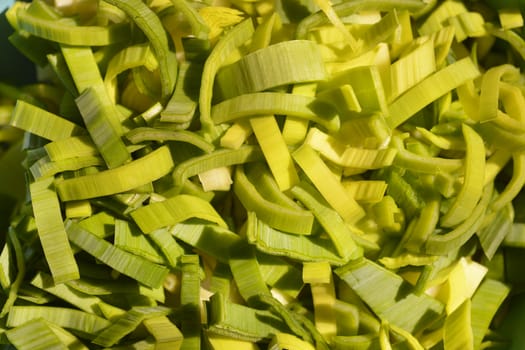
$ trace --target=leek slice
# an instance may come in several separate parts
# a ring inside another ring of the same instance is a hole
[[[81,176],[64,180],[57,183],[57,191],[62,201],[67,201],[99,197],[128,191],[161,178],[170,172],[173,166],[173,161],[169,150],[165,145],[142,157],[131,162],[116,168],[89,175]]]
[[[128,140],[134,144],[138,144],[147,141],[170,141],[187,142],[199,148],[207,153],[213,152],[214,146],[204,139],[195,133],[183,130],[176,131],[145,127],[137,127],[126,133],[125,136]]]
[[[40,318],[41,319],[35,319],[9,330],[5,331],[5,335],[11,344],[13,344],[17,349],[24,350],[29,350],[60,349],[65,350],[69,348],[66,345],[60,341],[59,337],[55,334],[46,321]]]
[[[85,129],[71,122],[45,110],[26,102],[20,99],[13,110],[9,124],[12,126],[19,128],[52,141],[55,141],[67,138],[71,136],[81,135],[86,133]]]
[[[106,27],[100,26],[80,26],[67,19],[46,18],[30,13],[27,9],[19,8],[15,15],[16,27],[33,35],[47,40],[69,45],[88,46],[104,46],[124,41],[128,39],[129,35],[129,26],[126,24],[114,24]]]
[[[452,227],[460,223],[470,215],[477,204],[483,192],[484,181],[483,177],[485,172],[485,156],[483,139],[470,127],[463,123],[462,129],[465,140],[466,146],[464,182],[450,209],[444,214],[440,220],[441,225],[445,227]]]
[[[105,162],[102,158],[95,156],[88,156],[86,157],[80,157],[69,159],[64,159],[57,161],[52,161],[47,157],[43,157],[41,158],[31,166],[29,170],[35,179],[52,176],[68,171],[78,170],[84,168],[95,166],[104,166]]]
[[[224,99],[228,99],[239,95],[258,92],[289,84],[313,82],[325,79],[326,75],[320,54],[315,43],[305,40],[294,40],[272,45],[254,52],[245,56],[238,61],[221,69],[216,76],[216,82]]]
[[[352,198],[347,195],[343,187],[317,153],[307,144],[304,144],[292,153],[294,159],[309,178],[325,199],[340,216],[347,222],[351,224],[356,222],[364,216],[364,211],[358,203]]]
[[[520,73],[515,67],[509,64],[505,64],[497,67],[493,67],[483,74],[480,93],[478,118],[480,122],[485,122],[491,120],[496,119],[498,115],[500,93],[499,88],[495,89],[493,87],[498,86],[499,81],[507,76],[512,77]]]
[[[29,321],[36,319],[43,319],[48,322],[55,324],[61,327],[79,332],[81,336],[89,338],[98,333],[110,325],[110,322],[103,318],[89,313],[69,308],[46,306],[13,306],[7,318],[7,325],[10,327],[16,327],[24,324]]]
[[[470,299],[466,299],[453,313],[448,316],[445,322],[443,338],[444,348],[448,350],[463,349],[467,350],[474,349],[473,344],[473,335],[471,325],[471,303]]]
[[[272,173],[281,191],[286,191],[299,182],[299,177],[297,173],[290,153],[274,116],[271,115],[267,116],[250,117],[250,124]]]
[[[154,244],[133,224],[123,220],[116,219],[115,224],[114,245],[119,248],[147,259],[158,264],[164,264],[165,260],[163,256]]]
[[[334,109],[331,105],[309,96],[293,94],[273,92],[260,92],[240,95],[221,102],[213,106],[211,110],[211,118],[215,124],[227,123],[238,119],[255,115],[265,115],[274,114],[291,116],[312,121],[322,126],[330,131],[337,131],[339,128],[339,118]]]
[[[142,31],[149,40],[150,44],[158,62],[162,89],[162,96],[165,101],[172,94],[175,84],[177,69],[177,62],[169,49],[167,35],[157,15],[144,3],[138,0],[125,1],[119,0],[107,0],[106,2],[117,7],[126,13]]]
[[[154,337],[156,342],[155,349],[162,350],[170,350],[168,349],[176,350],[180,349],[183,340],[183,336],[179,329],[170,321],[168,317],[164,316],[158,316],[145,319],[143,323],[146,328]]]
[[[310,212],[300,209],[286,207],[271,202],[262,197],[255,187],[246,176],[242,167],[238,167],[235,171],[234,186],[234,191],[245,208],[249,211],[254,211],[258,217],[272,227],[287,232],[307,235],[311,234],[314,218]]]
[[[525,184],[525,152],[517,152],[512,155],[513,163],[513,173],[512,177],[498,197],[491,205],[491,210],[498,211],[514,199],[518,194],[520,190]]]
[[[47,177],[36,181],[30,184],[30,191],[32,199],[32,206],[39,237],[48,264],[55,283],[60,283],[79,278],[79,274],[78,267],[73,255],[64,226],[60,208],[60,204],[53,185],[53,177]]]
[[[387,123],[392,128],[396,128],[426,106],[437,99],[441,96],[463,84],[478,77],[480,73],[478,69],[469,57],[457,61],[434,73],[409,90],[389,105]]]
[[[314,350],[315,348],[309,343],[293,335],[285,333],[277,333],[269,344],[268,349],[271,350],[297,349],[306,350]]]
[[[199,255],[184,255],[181,257],[182,269],[182,273],[180,295],[181,306],[184,312],[184,316],[181,323],[181,329],[184,338],[181,347],[183,349],[199,349],[201,340],[200,337],[201,334],[200,329],[201,322],[200,303],[200,296],[199,291],[200,287],[199,266]]]
[[[120,249],[112,245],[108,242],[96,236],[73,222],[69,222],[66,229],[70,240],[74,244],[103,262],[114,269],[150,287],[157,287],[162,285],[164,279],[169,271],[164,266],[158,265]]]
[[[98,151],[95,146],[91,141],[90,137],[86,135],[74,136],[47,143],[44,147],[50,160],[53,161],[57,161],[66,159],[70,159],[74,157],[90,156],[94,156],[98,154]]]
[[[442,313],[444,308],[441,303],[425,294],[417,295],[410,293],[403,279],[398,275],[384,268],[365,258],[361,258],[353,261],[342,267],[336,269],[335,273],[355,291],[379,317],[411,333],[417,332],[430,326]]]
[[[301,261],[327,261],[331,264],[338,266],[345,264],[345,260],[340,258],[329,240],[312,236],[291,234],[274,229],[262,221],[257,218],[255,212],[248,212],[246,232],[247,238],[249,242],[256,245],[257,249],[268,254],[284,256]]]
[[[168,307],[133,307],[115,322],[98,333],[96,337],[91,341],[95,344],[107,347],[113,345],[125,336],[137,328],[144,319],[168,315],[171,311]]]
[[[201,86],[199,96],[200,119],[203,130],[211,136],[213,136],[214,124],[211,118],[211,109],[213,89],[216,74],[219,69],[234,50],[242,45],[250,39],[254,31],[252,20],[245,20],[238,24],[231,30],[217,43],[207,59],[204,66],[201,81]]]
[[[160,202],[152,203],[137,209],[130,213],[131,217],[144,233],[150,233],[156,230],[167,226],[171,226],[184,221],[190,218],[198,218],[215,223],[223,227],[227,226],[223,219],[216,211],[210,203],[198,197],[184,194],[180,194]]]

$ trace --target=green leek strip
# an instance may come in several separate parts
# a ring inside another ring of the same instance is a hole
[[[499,82],[508,75],[513,76],[519,75],[519,69],[509,64],[504,64],[487,70],[483,75],[481,86],[478,116],[480,122],[485,122],[491,120],[496,119],[498,115],[500,94]]]
[[[68,348],[53,331],[45,320],[41,318],[37,318],[29,321],[17,327],[5,331],[5,336],[13,346],[20,350],[31,350],[60,349],[67,350]]]
[[[162,177],[170,172],[173,166],[173,162],[168,146],[162,146],[156,150],[136,160],[116,168],[97,173],[64,180],[57,183],[57,191],[62,201],[68,201],[92,198],[110,195],[128,191],[156,180]]]
[[[78,225],[96,235],[99,237],[104,238],[108,237],[114,234],[115,217],[112,215],[104,211],[101,211],[89,217],[78,222]]]
[[[409,151],[405,147],[401,138],[394,136],[392,139],[392,146],[398,151],[393,162],[397,166],[418,172],[430,174],[438,174],[442,172],[454,173],[461,169],[464,164],[463,160],[438,157],[434,157],[419,155]]]
[[[117,82],[117,76],[121,73],[129,69],[137,67],[144,66],[151,71],[155,70],[157,68],[158,64],[155,57],[152,53],[148,44],[140,44],[136,45],[130,46],[115,54],[111,59],[108,64],[104,78],[104,84],[113,102],[116,102]]]
[[[503,245],[505,246],[512,247],[525,247],[525,224],[521,223],[513,223],[510,232],[508,232],[504,239]]]
[[[287,146],[284,140],[274,115],[267,116],[259,116],[250,118],[250,124],[265,157],[267,163],[281,191],[286,191],[295,185],[300,181],[291,156]]]
[[[292,209],[301,209],[301,206],[295,202],[295,201],[280,190],[276,182],[268,168],[263,162],[254,162],[244,166],[248,178],[254,185],[262,197],[276,204],[291,208]]]
[[[346,262],[337,255],[333,246],[329,240],[312,236],[297,235],[275,230],[257,218],[254,212],[248,212],[246,232],[248,241],[256,246],[258,250],[268,254],[288,257],[300,261],[327,261],[331,264],[339,266]]]
[[[239,149],[245,142],[252,133],[252,130],[249,121],[241,119],[229,127],[226,131],[221,137],[220,142],[220,146],[224,148],[233,149]]]
[[[79,273],[77,265],[73,255],[63,223],[59,201],[53,185],[54,178],[42,178],[30,184],[30,189],[33,211],[40,241],[48,264],[55,283],[60,283],[79,278]]]
[[[448,254],[452,250],[457,249],[463,245],[480,227],[483,222],[482,218],[489,205],[492,196],[493,188],[492,184],[485,186],[481,199],[473,209],[468,218],[454,228],[450,231],[444,234],[436,234],[429,237],[425,245],[424,251],[429,254],[440,255]]]
[[[448,23],[454,27],[455,31],[455,37],[458,42],[461,42],[470,37],[482,37],[488,34],[485,28],[485,22],[483,17],[480,13],[474,12],[464,12],[456,15],[448,19]]]
[[[273,13],[263,20],[257,27],[254,32],[252,41],[250,44],[249,51],[250,53],[268,47],[271,43],[273,31],[275,30],[277,26],[276,23],[278,15],[275,11]]]
[[[24,9],[19,9],[16,12],[16,20],[17,28],[44,39],[64,44],[82,46],[104,46],[124,41],[129,38],[129,25],[125,24],[115,24],[108,26],[79,26],[71,22],[64,19],[48,19],[29,13]]]
[[[15,253],[17,273],[16,278],[9,284],[8,288],[7,299],[5,300],[0,313],[0,317],[4,317],[10,310],[11,308],[18,299],[19,291],[26,275],[26,263],[24,260],[24,254],[22,246],[16,232],[11,227],[8,229],[7,240],[12,247]],[[5,273],[9,274],[9,269]]]
[[[252,246],[243,241],[231,247],[229,257],[229,264],[234,280],[239,291],[244,300],[249,304],[253,303],[253,298],[260,294],[271,294],[265,283],[261,274],[259,266],[255,252]]]
[[[360,11],[381,9],[383,11],[393,10],[394,9],[401,10],[405,9],[413,13],[414,13],[422,9],[425,5],[421,1],[413,0],[396,0],[392,1],[380,0],[353,0],[340,3],[333,6],[334,12],[341,18],[351,15]],[[324,12],[318,11],[301,20],[298,25],[294,36],[299,39],[305,38],[309,31],[314,28],[321,25],[327,24],[330,20],[325,16]]]
[[[415,50],[404,56],[392,64],[391,69],[391,91],[389,97],[389,101],[393,100],[399,96],[404,92],[431,74],[435,72],[436,66],[434,48],[434,41],[430,38],[429,38],[418,46]]]
[[[292,116],[298,118],[309,120],[322,126],[328,130],[333,132],[338,130],[340,126],[339,118],[334,109],[331,105],[309,96],[285,93],[271,92],[258,92],[237,96],[214,105],[211,110],[211,118],[215,124],[227,123],[241,118],[250,117],[256,115],[265,115],[272,114]]]
[[[92,337],[110,325],[109,321],[96,315],[69,308],[46,306],[13,306],[8,316],[7,321],[8,327],[16,327],[24,324],[29,321],[40,318],[64,328],[78,331],[82,337],[88,338]]]
[[[88,135],[83,135],[79,136],[74,136],[47,143],[44,147],[51,161],[57,161],[65,159],[69,159],[75,157],[90,156],[94,156],[98,154],[98,151]]]
[[[13,267],[13,263],[12,259],[14,254],[13,250],[15,249],[9,244],[4,244],[2,251],[0,254],[0,287],[4,290],[8,290],[13,281],[11,273]]]
[[[425,206],[421,210],[416,222],[414,229],[405,242],[403,247],[409,251],[418,252],[431,234],[434,232],[438,223],[440,214],[440,199],[436,197],[426,201]]]
[[[449,150],[464,150],[465,146],[463,138],[460,139],[459,137],[444,135],[438,135],[424,128],[420,127],[416,127],[417,132],[423,139],[436,146],[442,149]]]
[[[292,265],[286,260],[280,257],[266,254],[261,252],[257,252],[257,257],[260,269],[266,284],[273,288],[272,290],[285,293],[285,295],[290,296],[293,298],[297,298],[303,287],[303,283],[301,277],[301,273],[299,269]]]
[[[158,306],[160,307],[133,307],[115,322],[98,333],[96,337],[92,342],[95,344],[107,347],[111,346],[120,341],[123,337],[132,332],[146,319],[154,317],[165,316],[172,312],[170,308]]]
[[[325,14],[334,27],[338,29],[344,39],[345,44],[347,44],[352,52],[356,52],[363,45],[362,38],[356,39],[347,29],[341,19],[338,15],[334,10],[332,5],[330,1],[326,0],[316,0],[316,3]]]
[[[54,284],[52,277],[46,273],[40,272],[30,281],[32,285],[39,288],[68,302],[69,304],[73,305],[83,311],[94,314],[99,314],[98,305],[102,301],[99,297],[87,295],[74,289],[65,284]]]
[[[404,225],[405,218],[402,212],[394,200],[394,198],[389,195],[385,195],[379,202],[375,204],[371,207],[372,212],[371,213],[376,222],[378,226],[384,233],[391,234],[395,234],[401,231]]]
[[[200,91],[199,96],[200,119],[203,131],[213,137],[214,124],[211,117],[211,109],[214,81],[219,68],[223,65],[230,55],[234,51],[250,39],[254,31],[252,20],[245,20],[238,24],[224,36],[218,42],[208,57],[205,63],[202,74]]]
[[[8,36],[9,42],[20,52],[38,66],[43,68],[47,63],[47,59],[46,55],[52,51],[52,46],[49,42],[45,40],[32,35],[26,36],[16,32]]]
[[[358,335],[348,336],[338,335],[333,338],[332,345],[334,350],[359,350],[376,349],[380,349],[379,339],[377,335],[368,334],[364,335]]]
[[[158,265],[120,249],[101,239],[74,223],[70,222],[67,228],[69,238],[74,244],[103,262],[114,269],[146,285],[154,288],[162,285],[164,279],[168,273],[168,269],[163,266]]]
[[[73,201],[65,203],[65,214],[66,218],[82,218],[91,216],[93,213],[93,208],[91,204],[88,200],[81,200],[79,201]]]
[[[142,143],[145,141],[170,141],[187,142],[197,147],[207,153],[213,152],[214,146],[196,133],[184,130],[175,131],[169,130],[165,130],[147,127],[137,127],[126,133],[125,136],[131,143],[136,144]]]
[[[453,227],[468,218],[474,208],[477,204],[482,194],[484,185],[485,163],[485,148],[483,140],[473,129],[465,124],[463,124],[462,129],[466,145],[466,149],[464,179],[463,185],[448,211],[441,217],[440,222],[443,227]]]
[[[179,329],[170,321],[168,317],[164,316],[158,316],[156,317],[152,317],[144,320],[143,323],[146,328],[151,335],[155,338],[156,345],[155,349],[162,350],[175,349],[179,349],[181,344],[183,340],[183,336]]]
[[[487,258],[492,259],[503,241],[512,230],[514,218],[514,207],[509,203],[502,208],[496,211],[491,211],[488,215],[486,214],[483,220],[489,223],[477,231],[476,234],[478,237],[482,248]]]
[[[322,59],[316,44],[307,40],[293,40],[275,44],[246,55],[238,61],[221,69],[216,76],[216,82],[224,99],[228,99],[239,95],[263,91],[276,87],[290,84],[320,81],[327,77]]]
[[[343,167],[362,169],[377,169],[392,165],[397,152],[393,148],[377,149],[369,149],[353,147],[348,146],[344,143],[329,135],[324,133],[316,128],[310,128],[305,142],[324,157],[334,163]]]
[[[464,4],[459,2],[451,1],[447,1],[447,2],[440,4],[440,6],[434,9],[422,25],[420,26],[419,31],[421,35],[428,35],[441,29],[443,25],[448,19],[461,13],[464,13],[468,11]]]
[[[144,233],[149,233],[153,231],[167,226],[171,226],[191,218],[198,218],[215,223],[223,227],[227,226],[223,219],[216,211],[210,203],[198,197],[184,194],[180,194],[160,202],[153,203],[135,210],[130,213],[131,217]]]
[[[303,263],[303,281],[310,284],[314,306],[315,325],[319,332],[328,340],[335,336],[337,332],[336,314],[334,307],[336,296],[335,288],[332,274],[332,270],[328,262],[312,262],[310,263]]]
[[[199,85],[197,85],[200,80],[202,72],[202,65],[196,63],[182,62],[179,66],[178,78],[173,95],[163,111],[160,114],[160,121],[165,122],[183,123],[191,121],[195,113],[197,106]]]
[[[363,241],[367,241],[354,234],[347,224],[337,212],[330,208],[317,192],[306,183],[300,186],[296,186],[291,190],[292,194],[312,212],[330,238],[338,254],[345,260],[359,258],[363,253],[362,248],[356,242],[363,246],[364,249],[370,246]]]
[[[144,258],[158,264],[164,264],[165,260],[163,256],[154,244],[134,225],[125,220],[115,219],[115,228],[114,245],[119,248]]]
[[[175,267],[178,265],[178,261],[180,257],[184,252],[183,248],[175,241],[174,237],[170,234],[168,230],[164,229],[159,229],[161,230],[156,230],[150,233],[148,236],[155,244],[159,250],[163,253],[166,259],[171,267]]]
[[[172,3],[177,12],[181,12],[189,23],[192,29],[192,34],[197,38],[203,40],[207,40],[210,29],[204,20],[196,10],[189,4],[183,0],[171,0]]]
[[[9,125],[19,128],[52,141],[61,140],[73,136],[87,133],[84,129],[73,123],[56,115],[22,100],[18,100],[12,113]]]
[[[205,253],[223,263],[228,263],[228,259],[231,246],[238,243],[241,239],[241,237],[227,229],[216,225],[212,225],[194,220],[188,220],[187,222],[178,224],[170,228],[170,233],[176,238]]]
[[[82,343],[75,335],[61,327],[48,322],[48,325],[55,335],[57,335],[61,342],[67,346],[67,349],[84,350],[89,350],[89,348]]]
[[[105,165],[104,161],[102,158],[95,156],[80,157],[68,159],[64,159],[57,161],[51,161],[48,157],[44,156],[32,165],[29,170],[35,179],[42,177],[54,176],[55,174],[76,170],[93,166],[98,166],[100,167]]]
[[[181,257],[182,271],[180,294],[180,303],[184,313],[181,326],[181,330],[184,337],[181,347],[182,350],[193,349],[200,349],[201,338],[200,340],[201,330],[200,296],[199,255],[184,255]]]
[[[108,3],[117,7],[126,13],[142,31],[149,40],[153,51],[158,61],[159,67],[162,90],[162,96],[165,100],[170,97],[174,89],[177,71],[177,62],[172,54],[170,54],[167,35],[158,16],[143,2],[139,0],[107,0]]]
[[[124,143],[119,134],[119,130],[113,126],[111,119],[116,116],[110,114],[115,110],[113,105],[104,103],[105,97],[101,97],[99,93],[93,88],[86,88],[76,100],[77,106],[81,113],[88,130],[102,157],[103,157],[109,168],[114,168],[132,159]]]
[[[485,26],[489,34],[490,34],[509,43],[517,52],[524,60],[525,58],[525,41],[519,34],[512,30],[503,30],[497,27],[490,23],[485,23]]]
[[[185,181],[189,178],[203,172],[220,167],[229,166],[254,161],[263,160],[264,156],[259,147],[246,145],[236,149],[227,149],[217,150],[211,153],[200,156],[196,156],[184,161],[177,165],[173,172],[174,186],[176,191],[180,191]]]
[[[507,184],[504,189],[497,198],[491,205],[491,209],[495,211],[499,210],[514,199],[520,191],[525,184],[525,152],[517,152],[512,155],[513,161],[513,174],[511,180]]]
[[[385,181],[377,180],[364,180],[358,181],[350,180],[346,180],[341,182],[348,194],[358,202],[375,203],[380,202],[384,196],[388,185]]]
[[[384,268],[369,260],[363,258],[351,262],[344,266],[335,270],[336,274],[354,290],[380,318],[409,332],[415,333],[428,327],[443,313],[444,307],[441,303],[425,294],[417,295],[410,293],[403,279],[398,275]]]
[[[457,61],[436,72],[423,80],[418,84],[407,91],[389,106],[387,122],[392,129],[397,127],[403,123],[427,105],[439,98],[441,96],[463,84],[478,77],[480,73],[478,69],[471,59],[468,57]]]
[[[466,299],[459,307],[446,318],[444,327],[443,340],[445,349],[450,350],[473,350],[473,334],[471,326],[471,299]]]
[[[494,316],[501,305],[510,292],[510,288],[501,282],[496,280],[487,278],[482,283],[472,298],[471,311],[471,323],[473,338],[474,349],[480,349],[482,341],[488,330],[489,330],[489,326]]]
[[[243,305],[237,304],[231,302],[219,293],[215,293],[210,299],[207,305],[209,333],[239,339],[255,342],[266,339],[269,340],[275,334],[282,332],[289,332],[289,329],[283,321],[271,311],[261,310],[250,308]]]
[[[330,205],[342,217],[344,221],[351,224],[356,222],[364,216],[364,211],[356,201],[347,195],[343,187],[320,157],[310,146],[304,144],[292,153],[294,159]]]
[[[249,180],[245,174],[242,167],[237,167],[235,171],[234,186],[234,191],[237,196],[245,208],[249,211],[254,211],[260,219],[270,226],[283,231],[298,234],[303,234],[307,235],[311,234],[314,218],[310,212],[299,209],[294,209],[273,203],[263,198],[254,185]]]

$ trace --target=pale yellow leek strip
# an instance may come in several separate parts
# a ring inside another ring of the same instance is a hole
[[[315,350],[316,348],[310,343],[301,339],[294,335],[286,333],[278,333],[274,335],[268,347],[268,350],[285,350],[289,349],[306,350]],[[234,348],[237,350],[241,350],[242,349]]]
[[[467,57],[449,65],[431,75],[407,91],[392,103],[389,107],[387,122],[391,128],[396,128],[426,106],[445,94],[461,85],[478,77],[480,73],[477,67],[471,59]]]
[[[432,11],[432,12],[418,30],[421,35],[428,35],[439,30],[443,28],[443,23],[448,19],[462,13],[466,13],[468,11],[464,4],[460,2],[454,1],[445,1],[438,7]]]
[[[390,85],[391,89],[387,100],[391,101],[395,99],[407,90],[431,74],[436,71],[436,66],[434,50],[434,43],[432,39],[428,38],[410,53],[402,57],[391,65]]]
[[[167,226],[171,226],[188,219],[195,217],[215,223],[223,227],[227,227],[226,223],[213,207],[210,203],[198,197],[184,194],[180,194],[160,202],[152,203],[146,206],[141,207],[129,213],[135,222],[144,233],[150,233],[156,230]]]
[[[482,195],[484,185],[485,163],[485,148],[483,140],[473,129],[465,124],[463,124],[462,129],[465,140],[466,146],[464,181],[463,185],[450,208],[442,217],[440,221],[441,225],[445,227],[452,227],[460,223],[471,215],[473,210],[476,206]]]
[[[243,120],[239,120],[229,127],[226,131],[222,136],[220,140],[220,146],[225,148],[234,149],[239,149],[253,132],[250,125],[249,121]]]
[[[294,163],[276,120],[274,115],[268,115],[266,116],[259,116],[250,118],[250,124],[260,146],[269,167],[281,191],[286,191],[298,183],[299,179]]]
[[[41,318],[36,318],[16,327],[3,331],[3,336],[10,345],[20,350],[33,350],[37,349],[39,350],[48,349],[67,350],[68,348],[50,328],[50,324]]]
[[[33,105],[22,100],[18,100],[16,105],[12,113],[9,125],[23,130],[52,141],[60,140],[77,135],[85,134],[86,130],[79,126],[57,115]]]
[[[283,127],[282,131],[283,137],[287,145],[293,145],[298,144],[303,141],[308,131],[309,122],[305,120],[291,116],[287,116],[285,121]],[[302,84],[295,84],[292,89],[292,94],[315,97],[317,87],[317,83],[304,83]]]
[[[93,213],[93,208],[91,204],[88,200],[81,200],[77,201],[65,202],[65,218],[82,218],[91,216]]]
[[[512,65],[508,64],[504,64],[490,69],[483,74],[481,85],[479,108],[478,112],[479,114],[479,121],[484,122],[496,119],[498,115],[500,93],[499,90],[499,82],[507,76],[516,77],[519,75],[519,69]]]
[[[381,201],[385,194],[388,185],[385,181],[379,180],[345,180],[341,182],[348,194],[358,202],[372,203],[376,203]]]
[[[416,130],[421,137],[421,138],[442,149],[449,150],[464,150],[465,146],[463,138],[455,137],[456,136],[440,135],[436,134],[422,127],[416,127]]]
[[[257,350],[261,349],[252,341],[243,340],[225,336],[223,336],[216,334],[210,334],[206,337],[211,346],[211,350],[233,350],[231,349],[240,350]]]
[[[487,31],[485,27],[485,22],[483,17],[480,13],[476,12],[465,12],[457,15],[453,17],[449,18],[447,22],[454,27],[455,31],[455,37],[457,42],[462,42],[466,39],[470,37],[482,37],[487,35]]]
[[[55,178],[51,177],[47,177],[36,181],[30,184],[30,190],[32,201],[32,206],[39,237],[45,257],[55,283],[60,283],[76,279],[80,277],[78,267],[76,262],[65,230],[61,213],[60,204],[53,183]]]
[[[474,350],[474,345],[473,334],[471,326],[471,299],[466,299],[455,311],[446,318],[444,328],[443,338],[444,348],[447,350]]]
[[[334,307],[336,296],[335,287],[332,274],[332,270],[328,262],[309,262],[303,263],[303,281],[310,284],[311,292],[314,305],[314,318],[316,327],[323,337],[328,341],[337,334],[337,330],[336,313]]]
[[[233,182],[231,175],[232,171],[231,167],[220,167],[213,169],[204,171],[198,174],[198,177],[203,190],[206,192],[219,191],[229,191]]]
[[[345,26],[341,20],[338,15],[334,10],[330,1],[331,0],[316,0],[317,4],[325,14],[329,20],[341,33],[345,39],[346,42],[349,46],[351,51],[356,51],[364,44],[360,40],[355,38]]]
[[[305,144],[292,153],[292,156],[297,164],[298,164],[329,204],[340,214],[344,221],[351,224],[356,222],[362,218],[365,214],[363,208],[351,197],[347,194],[343,186],[333,174],[330,169],[323,161],[317,153],[308,145]]]
[[[112,169],[93,174],[63,180],[58,182],[56,186],[60,197],[62,201],[67,201],[92,198],[125,192],[156,180],[168,174],[172,169],[174,164],[168,146],[162,146],[156,150],[138,159],[117,168]]]

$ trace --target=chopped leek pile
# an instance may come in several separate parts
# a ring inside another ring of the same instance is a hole
[[[525,8],[521,1],[387,0],[70,0],[15,1],[4,14],[12,29],[8,41],[37,66],[37,82],[27,85],[0,83],[0,349],[271,349],[389,349],[435,350],[522,349],[525,339],[520,329],[525,322],[525,92]]]

